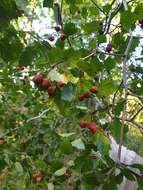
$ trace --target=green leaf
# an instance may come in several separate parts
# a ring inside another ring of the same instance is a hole
[[[18,173],[22,174],[23,173],[23,169],[22,165],[18,162],[15,162],[15,168]]]
[[[43,7],[53,8],[53,2],[55,1],[51,0],[44,0],[43,3]]]
[[[77,33],[77,29],[74,23],[66,23],[64,26],[64,33],[69,36],[69,35],[73,35],[73,34]]]
[[[96,135],[96,136],[94,144],[96,145],[98,149],[102,156],[103,154],[104,156],[109,154],[108,153],[108,152],[110,148],[110,141],[103,135],[99,133]]]
[[[131,9],[132,8],[128,8],[128,11],[123,11],[121,12],[120,21],[122,25],[125,30],[128,30],[134,26],[136,20],[134,14],[132,14]]]
[[[135,181],[137,179],[135,177],[129,170],[125,169],[123,170],[122,171],[123,175],[129,180],[131,181]]]
[[[143,190],[143,180],[139,179],[137,179],[139,190]]]
[[[96,28],[95,24],[96,26],[96,22],[94,21],[92,22],[90,22],[83,25],[82,28],[84,31],[85,35],[88,35],[94,32],[95,32]]]
[[[75,98],[76,94],[76,86],[73,84],[69,84],[65,86],[62,91],[61,95],[61,99],[66,101],[70,101],[69,102],[73,100]]]
[[[68,168],[64,167],[58,170],[54,173],[56,177],[57,176],[61,176],[65,174],[67,169]]]
[[[61,143],[60,149],[63,154],[68,154],[72,153],[73,149],[72,150],[72,146],[70,142],[71,141],[65,140]]]
[[[105,60],[105,61],[104,65],[107,71],[109,71],[113,69],[114,67],[115,69],[116,61],[116,60],[109,57]]]
[[[71,142],[72,146],[80,150],[84,150],[85,148],[85,146],[82,140],[83,139],[78,138],[80,139],[77,139],[73,141],[72,140],[72,144]]]
[[[120,140],[121,123],[120,121],[116,119],[117,120],[115,120],[111,123],[110,130],[113,136],[117,142],[118,144]]]
[[[47,186],[48,186],[48,190],[54,190],[54,186],[53,183],[48,183]]]
[[[72,4],[71,5],[75,4],[76,0],[68,0],[64,1],[68,4]]]
[[[110,183],[105,183],[102,188],[102,190],[117,190],[117,183],[116,185],[113,181]]]
[[[64,137],[69,137],[75,134],[76,133],[58,133],[59,136]]]
[[[106,79],[106,80],[101,81],[101,83],[99,85],[99,93],[102,95],[108,96],[108,95],[112,94],[116,91],[118,86],[116,85],[115,81]]]

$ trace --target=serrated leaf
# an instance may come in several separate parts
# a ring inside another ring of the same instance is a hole
[[[112,94],[116,91],[118,87],[115,82],[116,81],[110,80],[105,80],[101,81],[101,83],[99,85],[99,93],[102,95],[108,96],[108,95]]]
[[[64,167],[58,170],[54,173],[56,177],[57,176],[61,176],[65,174],[67,169],[68,168]]]
[[[54,186],[53,183],[48,183],[47,187],[48,185],[48,190],[54,190]]]
[[[65,86],[62,91],[61,95],[61,99],[67,101],[71,101],[75,98],[76,94],[76,86],[72,84],[69,84]]]
[[[81,138],[77,139],[73,141],[72,141],[71,145],[72,143],[72,146],[80,150],[84,150],[85,148],[85,146],[82,140],[80,139]]]
[[[43,3],[43,7],[45,7],[52,8],[53,6],[53,0],[44,0]]]
[[[60,149],[63,154],[70,154],[71,153],[73,149],[72,148],[71,142],[68,140],[64,140],[61,144]]]
[[[23,173],[23,168],[21,164],[19,162],[15,162],[15,168],[17,172],[22,173]]]
[[[64,33],[69,36],[70,35],[72,35],[76,33],[77,31],[77,29],[74,23],[66,23],[64,27]]]
[[[58,133],[59,136],[64,137],[69,137],[75,134],[76,133]]]

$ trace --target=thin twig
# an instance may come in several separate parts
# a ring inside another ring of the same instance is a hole
[[[128,93],[127,78],[127,68],[128,70],[127,64],[129,51],[132,43],[133,38],[132,33],[130,30],[130,37],[125,53],[125,57],[123,63],[123,73],[122,77],[124,90],[125,92],[123,93],[125,93],[124,97],[125,101],[122,115],[122,124],[120,134],[120,140],[118,152],[118,161],[120,162],[121,155],[121,151],[123,142],[124,129],[125,121],[127,114],[126,110],[127,108],[127,99]]]
[[[93,1],[95,0],[90,0],[94,5],[97,9],[105,15],[106,15],[106,14],[103,9],[100,8],[98,4]]]
[[[133,116],[131,119],[133,121],[136,117],[143,109],[143,107],[141,107]]]
[[[40,118],[46,113],[50,111],[49,107],[48,109],[45,110],[37,116],[30,118],[26,121],[27,123],[33,120],[39,119]]]
[[[113,112],[113,111],[115,103],[115,99],[118,92],[123,82],[123,80],[121,80],[120,84],[117,89],[113,96],[112,103],[112,114]]]
[[[132,93],[128,93],[128,95],[139,98],[139,99],[143,99],[143,96],[140,96]]]
[[[143,125],[140,123],[136,123],[138,122],[133,121],[130,119],[126,118],[125,121],[126,121],[133,125],[138,127],[139,129],[143,130]]]

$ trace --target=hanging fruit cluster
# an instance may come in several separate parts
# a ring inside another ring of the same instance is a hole
[[[52,84],[52,83],[50,79],[47,79],[43,78],[43,76],[39,74],[38,74],[34,76],[32,80],[36,86],[41,87],[48,92],[49,95],[54,95],[54,94],[56,90],[56,88],[57,86],[57,88],[61,88],[64,87],[65,83],[64,83],[61,81],[57,81],[57,82],[56,87],[52,87],[54,86]]]

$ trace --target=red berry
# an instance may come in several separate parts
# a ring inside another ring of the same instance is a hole
[[[86,127],[87,123],[88,122],[84,120],[80,120],[79,124],[81,128],[82,128]]]
[[[42,75],[37,74],[37,75],[33,77],[32,81],[37,85],[41,85],[43,81],[43,79]]]
[[[90,94],[91,96],[90,92],[86,92],[84,93],[83,94],[84,98],[90,98]]]
[[[61,82],[63,81],[58,81],[57,83],[57,87],[60,88],[64,87],[65,83]]]
[[[88,122],[90,123],[87,123],[87,127],[93,134],[96,133],[96,128],[97,130],[96,124],[92,122]]]
[[[34,182],[41,182],[43,178],[43,177],[40,171],[35,171],[32,176],[33,183]]]
[[[80,100],[78,101],[83,101],[85,99],[84,94],[80,94],[82,95],[79,95],[78,99]]]
[[[110,43],[108,43],[106,48],[106,52],[110,53],[112,50],[112,44]]]
[[[58,25],[53,28],[57,31],[55,32],[59,32],[61,29],[62,28]]]
[[[60,37],[60,38],[63,42],[66,38],[66,34],[62,33]]]
[[[47,79],[44,79],[42,83],[42,87],[46,89],[51,86],[51,81]]]
[[[98,91],[96,86],[92,86],[90,89],[90,92],[95,93],[99,92]]]
[[[55,37],[54,39],[54,36],[50,35],[52,36],[48,36],[48,38],[50,41],[54,41]]]
[[[50,88],[49,86],[47,90],[49,95],[53,95],[55,93],[55,89],[54,88],[50,86]]]

